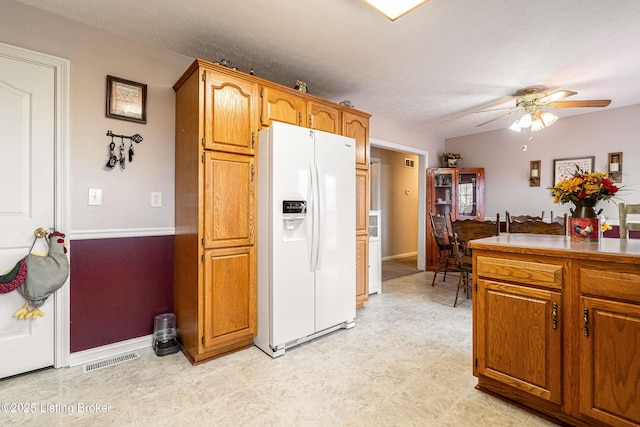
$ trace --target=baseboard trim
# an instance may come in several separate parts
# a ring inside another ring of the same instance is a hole
[[[90,349],[72,353],[69,358],[69,366],[75,366],[93,362],[104,359],[116,356],[120,354],[145,348],[152,347],[153,335],[149,335],[140,337]]]
[[[416,252],[411,252],[409,253],[399,254],[388,256],[382,258],[382,261],[387,261],[392,260],[399,259],[412,256],[416,256],[419,254]]]

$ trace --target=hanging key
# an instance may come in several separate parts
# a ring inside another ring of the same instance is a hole
[[[108,161],[106,165],[108,167],[113,168],[117,165],[118,161],[114,151],[115,147],[115,143],[112,141],[109,146],[110,148],[110,156]]]
[[[128,159],[131,164],[134,154],[133,141],[132,141],[129,148],[128,153]]]
[[[120,159],[119,159],[122,169],[125,169],[125,160],[126,162],[125,153],[125,146],[123,138],[121,138],[120,155]]]

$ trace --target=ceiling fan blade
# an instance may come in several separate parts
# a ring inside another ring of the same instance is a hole
[[[611,100],[584,100],[580,101],[567,101],[553,102],[546,104],[546,107],[553,108],[570,108],[593,107],[604,107],[608,106],[611,102]]]
[[[543,97],[539,99],[539,102],[546,103],[554,102],[560,99],[561,99],[572,96],[577,94],[577,92],[570,91],[564,90],[560,90]]]
[[[513,114],[516,111],[512,111],[508,113],[507,113],[480,124],[476,125],[476,127],[479,127],[490,123],[498,120],[509,115]]]
[[[506,107],[490,109],[476,111],[473,113],[479,113],[495,111],[505,110],[512,109],[517,109],[521,107],[514,106],[512,107]]]

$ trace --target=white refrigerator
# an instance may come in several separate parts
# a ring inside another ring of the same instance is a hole
[[[355,209],[355,140],[343,136],[282,123],[274,122],[272,126],[259,132],[258,151],[258,333],[254,340],[255,345],[274,358],[283,355],[287,349],[340,328],[354,327],[356,298]]]

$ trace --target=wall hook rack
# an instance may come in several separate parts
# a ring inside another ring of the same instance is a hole
[[[126,165],[125,148],[124,139],[128,139],[131,140],[128,151],[128,159],[130,164],[132,162],[134,154],[133,142],[140,143],[144,138],[139,134],[135,134],[130,136],[115,134],[109,129],[106,134],[109,137],[111,137],[111,141],[109,145],[109,158],[105,167],[113,169],[118,163],[124,170]],[[120,138],[121,142],[120,149],[120,157],[118,158],[115,153],[115,145],[114,138]]]
[[[120,138],[129,139],[134,142],[139,143],[143,141],[143,137],[139,134],[135,134],[131,136],[121,135],[115,134],[110,130],[108,130],[106,134],[107,136],[112,137]]]

